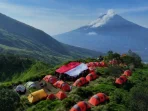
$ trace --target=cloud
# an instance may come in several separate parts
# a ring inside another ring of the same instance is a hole
[[[97,33],[95,32],[89,32],[88,35],[97,35]]]
[[[59,9],[61,10],[56,9],[46,8],[41,7],[31,6],[18,5],[7,2],[0,2],[0,12],[9,16],[20,21],[35,27],[42,30],[51,35],[55,35],[57,34],[66,32],[74,29],[84,25],[88,23],[89,20],[87,18],[85,19],[80,19],[80,17],[85,16],[89,16],[82,13],[78,13],[74,11],[76,10],[65,10]],[[73,16],[79,16],[78,18],[74,18]]]

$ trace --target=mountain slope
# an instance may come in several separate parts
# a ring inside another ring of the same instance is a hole
[[[95,56],[99,54],[101,54],[100,53],[93,51],[76,47],[71,46],[61,43],[54,39],[50,36],[44,32],[40,30],[25,24],[6,16],[2,14],[0,14],[0,49],[1,53],[11,53],[23,55],[36,58],[47,62],[53,62],[57,63],[59,61],[81,57]]]
[[[77,29],[63,34],[57,35],[56,34],[55,39],[59,40],[59,41],[64,43],[82,47],[99,51],[105,52],[109,50],[111,50],[122,53],[126,52],[130,49],[136,52],[142,56],[144,60],[145,59],[148,60],[146,53],[148,53],[148,49],[147,51],[148,46],[147,44],[148,40],[147,35],[148,37],[148,29],[140,26],[125,19],[111,11],[108,12],[108,13],[101,16],[96,20],[85,26],[81,27]]]

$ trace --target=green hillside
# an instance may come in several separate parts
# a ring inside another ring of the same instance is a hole
[[[12,84],[17,84],[24,83],[28,81],[34,81],[42,79],[44,75],[49,74],[54,74],[55,69],[60,66],[51,66],[44,63],[24,58],[13,56],[1,56],[1,66],[4,66],[0,70],[1,74],[3,72],[7,76],[3,77],[3,83],[1,80],[0,91],[0,98],[0,105],[1,111],[6,111],[11,108],[14,111],[20,111],[24,110],[29,111],[68,111],[72,106],[78,102],[83,100],[88,101],[90,97],[99,92],[102,92],[109,96],[110,101],[101,104],[97,106],[93,106],[90,111],[147,111],[148,107],[147,105],[148,101],[147,102],[148,94],[148,65],[141,63],[139,56],[132,52],[130,52],[125,56],[121,56],[118,54],[110,51],[107,55],[103,57],[106,63],[110,60],[115,59],[127,65],[127,66],[112,65],[108,65],[108,67],[97,68],[96,71],[99,76],[99,78],[90,82],[89,84],[79,88],[77,87],[73,87],[71,92],[67,93],[68,97],[62,101],[57,99],[55,100],[42,100],[34,104],[30,104],[27,99],[27,96],[25,95],[18,97],[12,89],[13,88]],[[115,83],[115,77],[119,77],[127,68],[133,71],[132,76],[128,77],[128,81],[122,85],[118,86]],[[82,59],[77,61],[87,62],[98,61],[97,59],[93,58],[89,58],[87,59]],[[12,94],[8,96],[8,92]],[[66,81],[70,84],[72,82]],[[8,107],[1,107],[6,106]]]
[[[3,54],[15,54],[23,56],[35,58],[42,61],[54,64],[57,64],[61,62],[62,61],[71,60],[71,59],[87,57],[97,56],[101,54],[100,52],[97,52],[81,48],[71,46],[64,44],[61,43],[51,37],[51,36],[40,30],[25,24],[6,16],[2,14],[0,14],[0,53]]]
[[[21,81],[23,82],[33,78],[35,78],[39,76],[43,76],[47,73],[48,73],[49,68],[51,68],[54,66],[47,64],[46,64],[42,62],[31,59],[30,59],[23,57],[11,55],[0,55],[0,83],[8,82],[9,84],[9,82],[14,83],[21,82]]]

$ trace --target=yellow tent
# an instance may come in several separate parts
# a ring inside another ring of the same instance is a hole
[[[29,93],[28,99],[30,103],[33,103],[38,101],[47,97],[47,93],[43,90],[45,89],[41,89],[41,90],[36,91],[30,94]]]

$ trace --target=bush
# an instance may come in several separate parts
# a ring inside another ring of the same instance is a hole
[[[16,92],[13,91],[8,89],[0,89],[0,111],[11,111],[9,110],[14,111],[15,111],[18,107],[20,107],[20,99]]]

